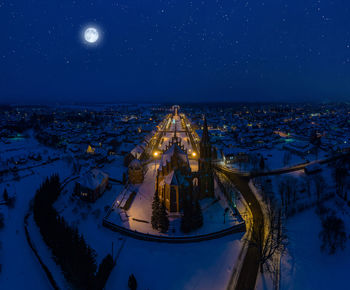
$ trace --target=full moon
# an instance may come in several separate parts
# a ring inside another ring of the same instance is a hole
[[[93,27],[90,27],[86,29],[84,33],[84,39],[89,43],[95,43],[99,38],[99,33],[97,29]]]

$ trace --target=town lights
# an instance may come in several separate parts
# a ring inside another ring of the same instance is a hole
[[[156,157],[158,156],[158,152],[154,152],[153,154],[155,158]]]
[[[193,152],[192,155],[194,158],[196,156],[196,152]]]

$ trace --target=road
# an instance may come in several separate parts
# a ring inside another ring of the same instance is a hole
[[[240,172],[234,169],[230,169],[221,165],[214,165],[215,169],[225,174],[235,185],[238,190],[239,190],[249,206],[253,216],[253,220],[252,231],[256,233],[254,236],[259,237],[258,231],[260,227],[264,227],[264,216],[260,205],[254,194],[251,190],[248,185],[250,178],[261,176],[273,175],[286,173],[303,169],[307,166],[313,164],[324,164],[350,154],[346,152],[331,157],[302,164],[296,165],[291,167],[278,169],[270,171],[252,173],[244,172]],[[227,289],[254,289],[259,268],[259,253],[257,247],[250,244],[248,244],[248,248],[236,285],[229,284]],[[234,279],[229,280],[234,282]]]
[[[236,175],[241,177],[252,178],[261,176],[265,176],[282,174],[291,172],[301,170],[310,165],[315,164],[324,164],[336,160],[345,156],[350,155],[350,152],[343,152],[336,155],[326,158],[312,161],[300,164],[295,165],[290,167],[286,167],[268,171],[258,171],[254,172],[254,171],[250,172],[240,171],[238,169],[232,168],[228,168],[228,170]],[[215,167],[219,168],[227,168],[223,165],[221,165],[223,161],[217,161],[215,165]]]
[[[238,190],[239,190],[249,206],[253,216],[252,231],[257,232],[264,224],[264,220],[262,210],[259,203],[254,194],[250,189],[248,183],[250,178],[240,176],[233,171],[227,168],[221,167],[216,167],[216,169],[225,174],[235,185]],[[237,289],[239,290],[254,289],[259,268],[259,253],[257,247],[252,245],[248,243],[248,247],[247,251],[236,285],[229,284],[227,289]]]

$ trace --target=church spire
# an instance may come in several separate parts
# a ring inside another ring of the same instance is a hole
[[[208,127],[206,117],[204,119],[202,137],[200,143],[200,157],[198,160],[198,167],[200,176],[199,181],[199,185],[200,193],[201,197],[214,197],[214,181],[212,165],[212,149],[209,137]]]
[[[208,142],[209,144],[209,136],[207,122],[206,115],[204,118],[203,130],[202,134],[201,143],[207,144]]]

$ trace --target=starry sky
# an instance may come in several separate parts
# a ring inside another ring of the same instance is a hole
[[[350,1],[346,0],[249,0],[207,0],[203,1],[177,0],[164,1],[156,0],[91,1],[25,0],[0,0],[0,22],[3,34],[0,44],[0,102],[107,102],[111,103],[126,102],[249,102],[327,101],[350,100]],[[83,42],[82,31],[89,25],[97,27],[101,34],[101,41],[92,46]]]

